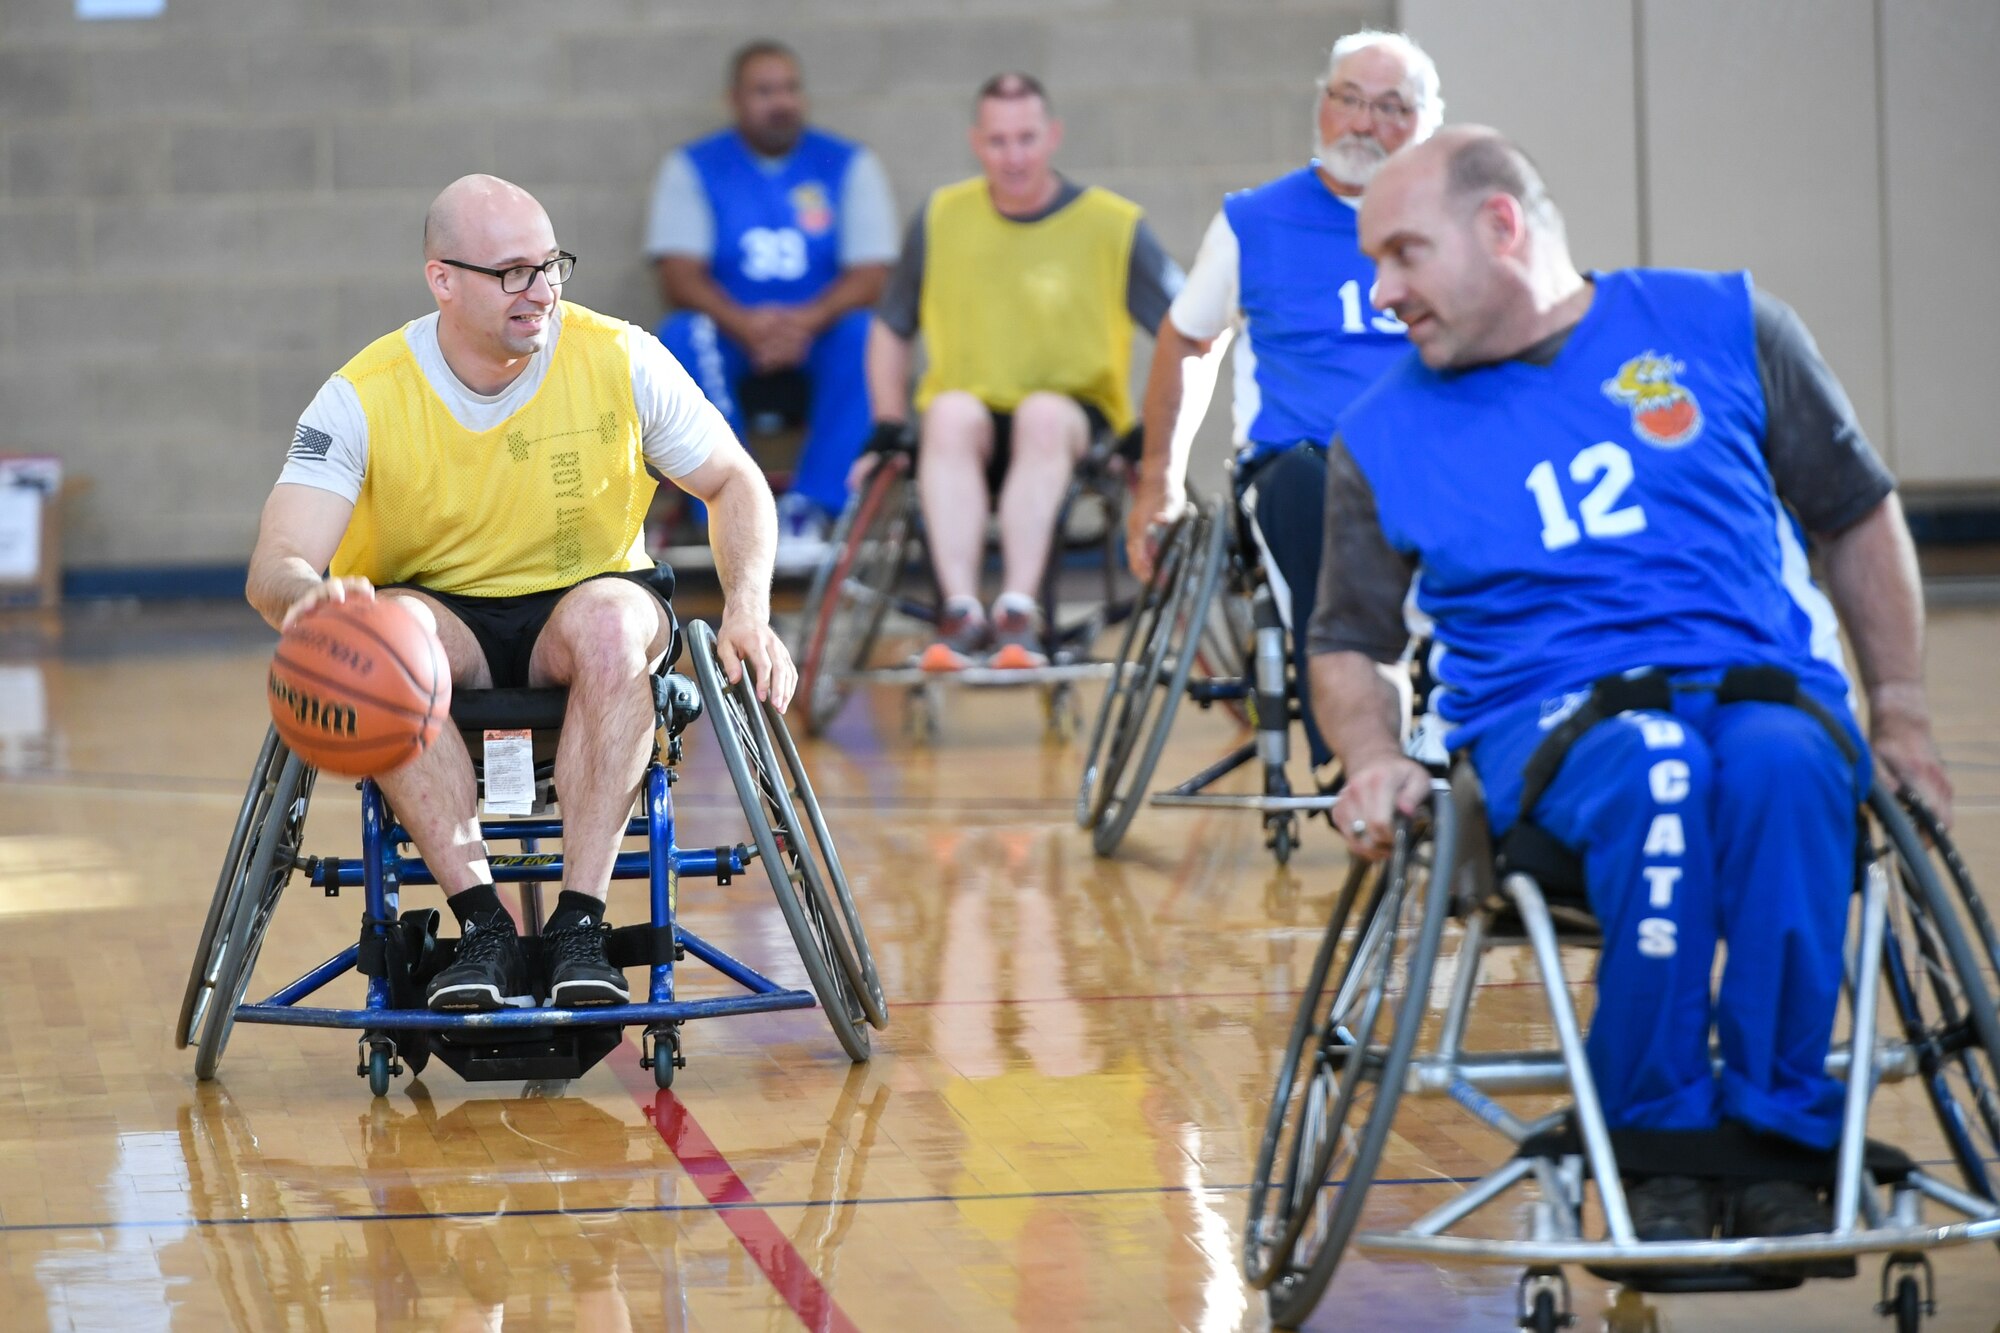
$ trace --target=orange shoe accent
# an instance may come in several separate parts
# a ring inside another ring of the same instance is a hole
[[[1048,658],[1043,654],[1031,650],[1020,644],[1005,644],[989,658],[989,667],[1015,670],[1040,668],[1048,665]]]
[[[918,659],[917,667],[928,672],[952,672],[966,669],[972,662],[945,642],[934,642],[925,649]]]

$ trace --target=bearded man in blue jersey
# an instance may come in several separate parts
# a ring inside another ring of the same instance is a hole
[[[1571,262],[1560,216],[1527,156],[1490,128],[1456,127],[1392,159],[1372,182],[1361,212],[1361,246],[1377,265],[1376,303],[1402,320],[1416,349],[1343,414],[1330,456],[1322,580],[1309,638],[1318,714],[1351,779],[1334,813],[1354,853],[1375,858],[1388,849],[1394,815],[1419,806],[1430,780],[1399,748],[1399,695],[1379,666],[1402,652],[1407,590],[1435,627],[1435,710],[1482,780],[1496,837],[1529,822],[1578,855],[1604,939],[1588,1058],[1611,1127],[1709,1132],[1725,1121],[1823,1151],[1836,1141],[1842,1093],[1824,1069],[1839,991],[1860,804],[1878,768],[1949,816],[1950,790],[1931,732],[1922,672],[1922,605],[1913,552],[1893,483],[1797,315],[1739,274],[1637,269],[1582,275]],[[1691,1175],[1655,1175],[1632,1183],[1633,1222],[1642,1240],[1706,1238],[1717,1225],[1721,1190]],[[1735,1188],[1727,1213],[1731,1235],[1794,1235],[1827,1230],[1826,1203],[1809,1185],[1767,1180]],[[1790,674],[1800,702],[1724,702],[1711,687],[1732,667]],[[1644,671],[1665,680],[1652,705],[1591,702],[1593,683]],[[1853,718],[1837,630],[1845,622],[1871,720],[1865,745]],[[1816,542],[1832,603],[1811,581],[1806,537]],[[1710,1002],[1717,941],[1730,945],[1719,996]],[[1711,1072],[1710,1026],[1720,1035],[1721,1078]],[[1819,1261],[1806,1272],[1851,1271],[1851,1261]]]
[[[1208,229],[1186,283],[1158,327],[1144,413],[1144,451],[1128,528],[1128,556],[1141,579],[1150,576],[1154,536],[1183,512],[1190,443],[1206,409],[1219,355],[1234,347],[1234,478],[1290,641],[1300,688],[1309,681],[1304,645],[1318,581],[1326,449],[1340,411],[1409,349],[1397,317],[1368,307],[1375,267],[1359,250],[1357,213],[1365,187],[1393,151],[1428,137],[1443,120],[1437,70],[1430,56],[1404,34],[1364,30],[1337,40],[1314,96],[1316,151],[1310,164],[1257,187],[1228,195]],[[1314,768],[1325,766],[1331,755],[1308,710],[1304,725]]]
[[[675,150],[662,161],[648,222],[647,249],[656,262],[662,297],[674,310],[657,333],[741,438],[749,439],[741,391],[747,377],[801,371],[809,387],[805,437],[789,491],[779,497],[779,570],[807,568],[825,553],[824,532],[846,501],[846,475],[872,428],[863,369],[870,309],[881,293],[898,247],[896,215],[885,172],[868,148],[808,126],[799,59],[782,43],[759,39],[740,48],[731,61],[730,96],[735,125]]]

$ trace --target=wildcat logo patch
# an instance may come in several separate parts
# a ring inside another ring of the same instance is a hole
[[[1633,430],[1646,442],[1663,447],[1678,447],[1689,443],[1700,433],[1704,418],[1697,399],[1674,378],[1686,370],[1684,363],[1650,350],[1624,363],[1616,375],[1601,386],[1607,397],[1630,408]]]

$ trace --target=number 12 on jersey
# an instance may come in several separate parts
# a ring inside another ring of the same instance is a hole
[[[1624,537],[1643,531],[1647,525],[1642,506],[1614,507],[1634,478],[1634,468],[1630,452],[1613,442],[1604,442],[1587,447],[1571,460],[1568,470],[1571,480],[1581,485],[1594,484],[1577,506],[1582,527],[1570,516],[1554,464],[1544,459],[1529,472],[1525,485],[1533,495],[1542,523],[1541,540],[1546,550],[1554,551],[1573,545],[1585,535],[1600,539]]]

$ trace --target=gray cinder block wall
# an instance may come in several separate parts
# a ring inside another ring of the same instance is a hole
[[[1079,179],[1118,188],[1145,205],[1168,246],[1186,263],[1222,193],[1298,164],[1310,148],[1310,83],[1339,33],[1394,18],[1391,0],[1303,3],[1286,0],[686,0],[170,0],[157,20],[79,22],[72,0],[0,0],[0,451],[56,452],[86,485],[65,504],[66,564],[76,570],[241,563],[298,415],[325,376],[366,342],[430,308],[419,272],[420,214],[438,187],[465,171],[495,171],[537,193],[580,263],[569,297],[648,325],[661,309],[640,248],[645,199],[662,152],[721,122],[723,63],[738,42],[768,33],[801,50],[818,122],[872,143],[885,161],[906,214],[929,188],[973,170],[963,135],[971,89],[1000,68],[1028,68],[1047,80],[1069,134],[1059,165]],[[1207,434],[1218,448],[1227,404],[1217,402]]]

